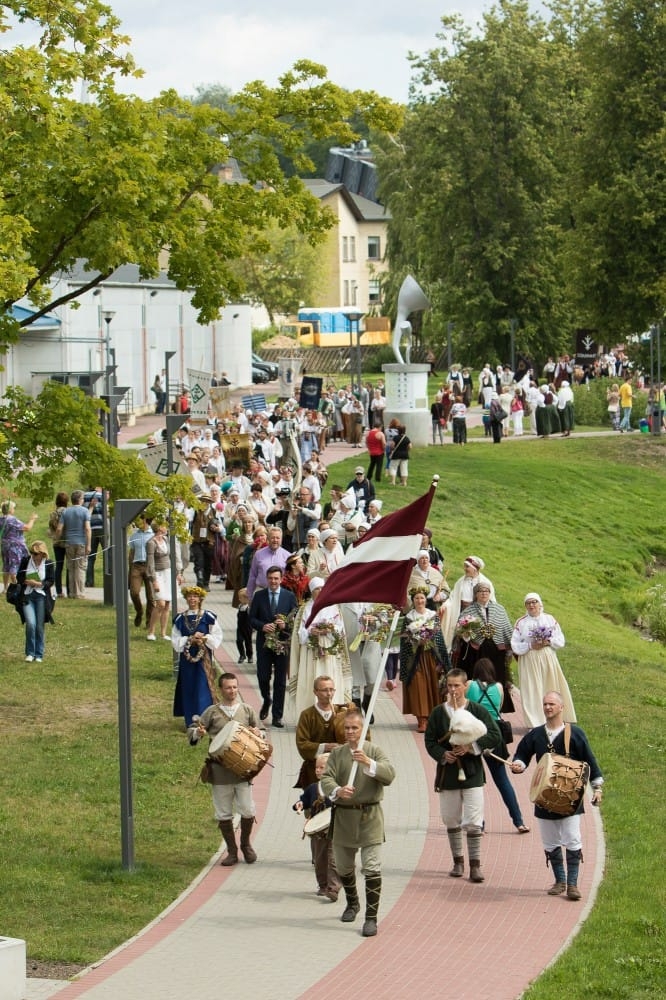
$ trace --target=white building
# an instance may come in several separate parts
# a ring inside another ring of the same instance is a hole
[[[188,293],[179,291],[165,273],[154,279],[141,281],[137,266],[125,265],[94,289],[52,311],[34,324],[23,328],[19,342],[9,346],[0,375],[0,396],[4,396],[6,387],[15,384],[36,395],[46,378],[67,376],[69,382],[86,387],[92,385],[95,396],[104,394],[106,366],[116,364],[115,385],[129,387],[126,399],[127,408],[134,413],[150,411],[156,402],[150,388],[156,375],[165,371],[165,352],[175,352],[169,363],[169,382],[172,392],[188,381],[187,370],[226,373],[232,385],[251,385],[251,307],[246,305],[227,306],[221,312],[220,319],[205,326],[199,324]],[[89,283],[95,276],[81,265],[54,283],[53,301]],[[15,310],[22,316],[31,311],[31,304],[24,299]]]

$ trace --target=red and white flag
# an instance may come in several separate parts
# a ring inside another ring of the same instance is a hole
[[[349,546],[343,561],[328,577],[314,602],[306,627],[322,608],[341,603],[367,602],[392,604],[399,609],[407,604],[407,584],[422,544],[422,537],[439,477],[435,477],[429,492],[407,506],[383,517],[362,537]]]

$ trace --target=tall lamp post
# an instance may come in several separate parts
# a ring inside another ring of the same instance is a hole
[[[360,340],[361,336],[360,326],[360,322],[364,314],[360,312],[347,312],[343,314],[349,323],[350,341],[350,364],[353,347],[353,340],[354,324],[356,324],[356,372],[358,383],[357,390],[360,399],[362,384],[362,370]],[[352,389],[353,387],[354,377],[352,371]]]
[[[168,477],[174,474],[173,448],[173,438],[184,422],[182,415],[167,413],[165,418],[166,426],[167,470]],[[171,606],[173,615],[177,614],[178,600],[178,594],[176,560],[176,540],[171,515],[169,521],[169,544],[171,572]],[[173,649],[173,669],[175,675],[177,671],[178,655]],[[167,351],[164,358],[169,356]]]
[[[165,384],[166,404],[165,409],[165,413],[170,414],[170,361],[176,355],[176,351],[165,351],[164,356]]]
[[[112,374],[111,367],[113,363],[111,359],[111,335],[110,333],[111,323],[115,315],[115,311],[107,310],[103,312],[103,317],[106,327],[105,350],[106,384],[105,389],[107,395],[111,395],[112,389]]]
[[[651,410],[651,434],[660,436],[662,419],[661,406],[661,389],[662,385],[661,374],[661,323],[651,325],[650,332],[650,391],[652,399]],[[655,383],[655,362],[654,349],[655,337],[657,346],[656,357],[656,386]]]
[[[450,373],[452,366],[452,334],[456,324],[452,321],[447,321],[447,364],[448,370]]]
[[[510,322],[510,360],[512,373],[515,373],[515,336],[518,325],[518,321],[516,317],[511,317]]]
[[[129,637],[129,626],[127,590],[128,563],[126,541],[126,528],[149,504],[151,500],[141,499],[115,500],[113,521],[114,525],[115,551],[117,570],[114,583],[116,614],[118,699],[121,839],[123,869],[134,871],[134,832],[132,766],[131,715]]]

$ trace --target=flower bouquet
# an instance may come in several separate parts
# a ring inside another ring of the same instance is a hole
[[[265,647],[280,656],[288,654],[290,650],[291,640],[296,612],[296,608],[287,615],[278,614],[274,620],[276,627],[275,631],[271,633],[267,633],[264,642]]]
[[[349,652],[356,652],[363,641],[383,642],[387,639],[390,631],[393,609],[391,604],[374,604],[363,612],[358,619],[359,631],[349,645]]]
[[[435,646],[435,636],[439,628],[439,621],[436,616],[432,618],[417,618],[406,622],[406,626],[404,634],[414,649],[418,648],[425,649],[433,649]]]
[[[532,628],[529,634],[531,643],[544,643],[549,642],[553,634],[553,629],[546,625],[537,625]]]
[[[328,655],[334,656],[338,654],[342,647],[344,642],[344,636],[342,631],[334,621],[329,620],[314,624],[309,630],[308,643],[317,658],[323,658]]]
[[[459,618],[455,628],[454,637],[469,643],[473,633],[479,629],[483,624],[480,618],[470,615],[464,615]]]

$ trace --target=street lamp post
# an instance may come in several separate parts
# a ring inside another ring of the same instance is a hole
[[[169,520],[169,540],[171,588],[171,606],[173,615],[177,614],[178,598],[177,571],[176,566],[176,540],[173,528],[173,520],[170,513]],[[173,448],[173,438],[183,423],[183,417],[178,414],[167,413],[165,418],[166,424],[167,472],[168,476],[174,475]],[[173,674],[177,676],[178,662],[178,654],[173,649]],[[175,352],[165,352],[166,365]],[[168,366],[167,368],[167,386],[168,384]]]
[[[119,745],[120,787],[121,843],[123,869],[134,871],[134,827],[132,773],[131,713],[129,637],[129,627],[127,589],[128,563],[126,541],[126,528],[151,501],[143,499],[115,500],[113,521],[114,527],[116,573],[114,582],[116,615]]]
[[[358,382],[357,390],[360,399],[362,384],[362,370],[360,341],[361,335],[360,326],[360,322],[364,314],[360,312],[349,312],[343,314],[349,323],[350,341],[350,366],[352,361],[354,324],[356,324],[356,334],[357,338],[356,347],[356,374]],[[353,372],[350,367],[352,378],[352,387],[353,389],[354,377]]]
[[[111,323],[115,315],[115,311],[107,310],[103,312],[103,318],[106,325],[105,352],[106,382],[105,390],[107,395],[111,395],[112,389],[112,375],[111,366],[113,363],[111,360],[111,337],[110,333]]]
[[[170,414],[170,360],[176,355],[176,351],[165,351],[164,356],[165,384],[166,402],[165,413]]]
[[[518,321],[516,317],[511,317],[510,322],[510,360],[512,373],[515,373],[515,336],[518,325]]]
[[[448,370],[450,373],[452,366],[452,334],[456,324],[452,321],[447,321],[447,364]]]

